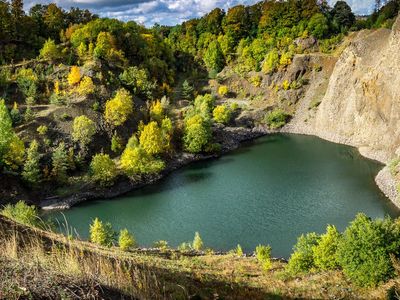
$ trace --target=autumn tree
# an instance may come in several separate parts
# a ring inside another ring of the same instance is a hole
[[[119,247],[124,251],[128,251],[129,249],[134,247],[136,246],[136,242],[133,235],[126,229],[124,229],[120,231],[118,242]]]
[[[96,132],[96,126],[94,122],[86,116],[82,114],[82,116],[77,117],[74,119],[72,137],[75,142],[79,142],[83,147],[87,146],[91,141],[93,137]]]
[[[129,115],[133,113],[133,98],[128,91],[124,89],[119,89],[114,98],[108,101],[107,101],[105,109],[105,118],[107,122],[114,126],[119,126],[123,124],[127,121]]]
[[[40,58],[46,59],[49,60],[55,60],[59,58],[60,58],[60,53],[58,48],[53,39],[48,39],[44,44],[41,50],[40,51]]]
[[[0,164],[4,163],[3,158],[6,153],[7,153],[10,144],[14,135],[14,132],[12,126],[12,121],[8,110],[3,99],[0,99]]]
[[[67,79],[70,86],[74,86],[78,84],[81,80],[81,75],[80,68],[77,66],[72,66],[69,74]]]
[[[88,95],[93,94],[95,90],[95,86],[92,79],[90,77],[86,76],[84,76],[81,81],[78,88],[77,87],[77,91],[80,95],[84,96]]]
[[[96,244],[103,246],[110,247],[113,245],[115,238],[116,234],[112,227],[113,226],[109,223],[104,223],[97,218],[96,218],[90,226],[90,241]]]
[[[229,123],[229,122],[231,118],[231,110],[225,105],[219,105],[218,107],[217,105],[213,111],[213,116],[214,120],[218,123],[225,124]]]
[[[217,71],[215,72],[220,72],[223,68],[225,64],[224,58],[222,50],[218,41],[214,41],[212,42],[211,42],[206,51],[204,55],[203,59],[208,69],[213,70]]]
[[[205,147],[209,142],[211,138],[211,126],[209,121],[200,115],[195,115],[185,120],[185,125],[184,146],[186,150],[192,153],[198,153],[203,151]]]
[[[92,159],[90,166],[90,170],[91,176],[93,180],[99,183],[103,186],[107,186],[112,185],[114,181],[118,174],[117,166],[114,161],[110,158],[108,154],[96,154]]]

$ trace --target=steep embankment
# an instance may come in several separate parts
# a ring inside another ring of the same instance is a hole
[[[320,93],[321,103],[317,109],[312,110],[310,105],[318,95],[315,91],[315,86],[323,86],[323,82],[317,84],[311,80],[311,86],[303,99],[299,102],[295,116],[291,124],[287,126],[286,131],[316,135],[328,140],[357,147],[364,156],[386,163],[393,159],[400,150],[400,58],[398,54],[400,47],[400,18],[394,23],[393,30],[381,29],[374,31],[362,31],[357,34],[339,57],[329,78],[325,93]],[[377,176],[377,183],[389,198],[398,205],[396,184],[387,167]]]

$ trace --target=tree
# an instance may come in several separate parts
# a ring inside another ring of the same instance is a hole
[[[194,94],[194,87],[192,85],[191,86],[187,80],[185,80],[182,85],[182,89],[181,94],[182,98],[186,100],[192,100],[192,98]]]
[[[90,226],[90,241],[97,244],[103,246],[110,247],[112,246],[115,239],[115,232],[112,228],[111,224],[109,223],[105,223],[105,224],[97,218],[96,218]]]
[[[3,157],[4,163],[9,169],[13,170],[17,170],[24,163],[25,147],[24,142],[15,134],[13,134],[10,144],[8,145],[8,149],[6,153],[5,153]]]
[[[215,108],[213,111],[213,116],[214,120],[218,123],[225,124],[229,123],[229,122],[231,118],[231,110],[225,105],[220,105],[216,107]]]
[[[125,69],[124,72],[119,77],[123,84],[133,91],[135,94],[142,95],[149,99],[152,95],[156,87],[155,84],[150,82],[148,76],[148,72],[144,69],[139,68],[135,66]]]
[[[218,94],[223,97],[225,97],[229,92],[229,90],[227,86],[225,85],[221,85],[218,89]]]
[[[133,113],[133,99],[131,95],[128,91],[124,89],[119,89],[114,98],[108,101],[107,100],[105,111],[105,118],[107,122],[114,126],[119,126],[125,123],[129,115]]]
[[[355,283],[361,286],[374,286],[394,276],[394,270],[390,255],[392,254],[398,257],[400,246],[400,224],[389,219],[373,221],[364,214],[358,214],[356,218],[345,231],[338,247],[337,254],[340,265],[343,269],[344,274]]]
[[[275,49],[274,49],[267,53],[266,59],[263,61],[262,71],[267,74],[269,73],[273,73],[276,70],[279,65],[279,54],[277,50]]]
[[[120,231],[118,243],[121,250],[126,251],[133,247],[135,247],[136,243],[136,242],[132,234],[131,235],[127,229],[124,229]]]
[[[53,152],[52,157],[52,175],[60,181],[65,181],[67,177],[67,172],[69,167],[67,150],[66,152],[64,141],[63,143],[62,141]]]
[[[122,139],[118,136],[116,132],[115,132],[112,137],[111,142],[111,149],[114,153],[118,154],[122,151],[123,147],[123,143]]]
[[[158,122],[160,124],[162,120],[164,117],[164,109],[160,101],[156,101],[152,103],[150,107],[150,116],[151,120]]]
[[[39,183],[41,178],[40,167],[40,162],[39,145],[37,141],[33,140],[30,145],[30,146],[27,151],[27,155],[25,163],[23,168],[22,177],[26,182],[32,186],[34,186]]]
[[[341,31],[346,31],[354,24],[356,19],[354,14],[352,11],[351,7],[344,1],[337,1],[333,8],[331,13],[335,24]]]
[[[192,153],[199,153],[203,151],[205,147],[209,142],[211,138],[211,127],[208,120],[200,115],[195,115],[185,120],[185,127],[184,144],[185,150],[186,150]]]
[[[75,142],[78,142],[84,147],[90,143],[93,137],[96,132],[96,126],[94,122],[90,119],[84,115],[77,117],[74,119],[72,137]]]
[[[318,14],[313,15],[309,22],[308,23],[307,27],[309,31],[312,35],[318,39],[321,39],[325,37],[329,32],[329,22],[327,18],[322,14],[320,13],[316,13]]]
[[[12,126],[12,121],[7,108],[3,99],[0,99],[0,164],[4,163],[3,158],[3,156],[7,153],[10,144],[14,135],[14,132]]]
[[[164,144],[163,133],[157,122],[153,121],[145,126],[144,127],[140,134],[140,139],[139,137],[140,145],[149,155],[151,155],[160,154],[166,150],[166,145]]]
[[[337,256],[337,249],[341,238],[341,234],[337,230],[335,226],[329,225],[325,234],[321,235],[321,238],[318,244],[313,249],[314,261],[316,267],[322,270],[333,270],[339,267]]]
[[[201,238],[199,233],[197,232],[196,232],[194,237],[193,244],[192,242],[193,249],[198,251],[202,250],[203,246],[203,242]]]
[[[90,166],[90,170],[91,176],[94,181],[99,182],[103,186],[108,186],[113,184],[118,174],[118,171],[115,162],[110,158],[108,154],[96,154],[92,159]]]
[[[134,135],[129,141],[124,151],[121,156],[121,168],[126,174],[130,176],[146,174],[155,174],[159,172],[164,169],[165,165],[163,161],[154,158],[145,151],[139,144],[136,137]]]
[[[64,11],[55,4],[51,2],[47,7],[44,17],[44,22],[47,28],[47,30],[50,34],[51,38],[55,40],[58,40],[60,36],[59,34],[61,30],[65,27],[65,24]]]
[[[310,234],[300,236],[294,248],[294,252],[290,257],[287,267],[288,272],[294,275],[300,273],[307,272],[315,266],[314,261],[313,251],[313,247],[317,246],[319,242],[320,238],[316,233],[308,233]]]
[[[56,60],[56,59],[60,58],[60,53],[57,46],[53,40],[49,38],[45,43],[40,51],[40,58],[46,59],[49,60]]]
[[[272,264],[271,259],[271,247],[269,246],[258,245],[256,248],[256,252],[255,250],[257,260],[261,263],[264,270],[267,271],[271,268]]]
[[[69,74],[67,79],[70,86],[74,86],[78,84],[81,80],[81,76],[80,69],[78,66],[72,66]]]
[[[225,64],[224,57],[221,47],[218,41],[214,41],[209,44],[209,45],[205,53],[203,59],[206,65],[209,70],[214,70],[219,73],[223,69]]]

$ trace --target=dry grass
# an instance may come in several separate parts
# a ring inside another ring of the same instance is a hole
[[[331,272],[312,274],[291,278],[284,274],[285,263],[277,261],[273,263],[273,269],[265,273],[254,257],[238,257],[234,254],[222,255],[187,256],[176,251],[156,252],[152,253],[143,251],[123,252],[116,248],[104,248],[82,241],[71,241],[63,236],[26,227],[0,217],[0,293],[0,299],[19,299],[23,298],[44,299],[187,299],[195,296],[199,299],[343,299],[384,299],[387,291],[395,282],[390,283],[377,289],[359,289],[351,285],[340,272]]]

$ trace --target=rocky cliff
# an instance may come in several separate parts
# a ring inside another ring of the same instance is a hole
[[[299,104],[293,123],[288,125],[287,131],[317,135],[328,140],[358,147],[363,155],[382,162],[387,163],[400,154],[400,22],[400,16],[395,23],[392,30],[382,29],[371,31],[361,31],[355,35],[350,43],[338,58],[331,74],[327,77],[328,83],[318,108],[313,111],[310,107],[311,97],[304,97]],[[397,199],[395,183],[386,168],[377,178],[377,182],[385,193],[393,200]],[[306,115],[305,107],[310,110]]]

